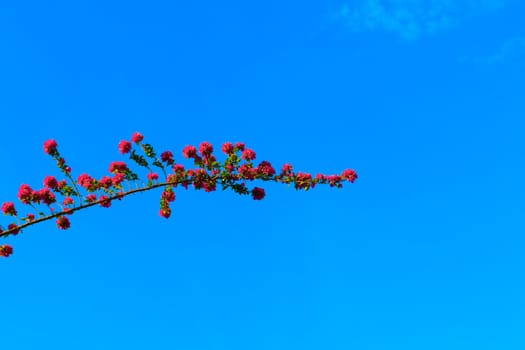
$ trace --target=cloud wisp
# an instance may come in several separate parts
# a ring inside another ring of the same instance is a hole
[[[523,58],[525,58],[525,36],[516,36],[508,39],[501,44],[498,49],[491,53],[486,55],[482,55],[471,57],[460,57],[460,61],[473,63],[477,64],[488,65],[496,65],[514,61],[519,60],[523,61]]]
[[[406,40],[413,40],[425,35],[433,34],[456,26],[464,17],[481,13],[504,6],[504,0],[385,0],[360,0],[343,5],[338,16],[354,32],[377,31],[384,31],[393,33]]]

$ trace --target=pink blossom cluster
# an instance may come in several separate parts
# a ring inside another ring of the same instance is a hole
[[[38,205],[46,205],[50,214],[38,213],[37,218],[33,212],[19,217],[14,202],[3,202],[0,209],[4,215],[15,217],[19,223],[10,223],[6,230],[0,229],[0,238],[18,234],[22,228],[47,220],[55,219],[56,226],[63,231],[71,227],[69,217],[75,211],[95,205],[107,208],[111,206],[112,200],[119,200],[128,195],[160,187],[163,188],[160,198],[159,216],[169,218],[171,214],[170,204],[176,199],[174,189],[180,185],[186,190],[191,185],[194,189],[212,193],[220,186],[224,189],[231,189],[240,195],[250,195],[255,200],[262,200],[266,194],[264,189],[259,187],[247,188],[247,181],[261,180],[294,185],[296,189],[308,190],[319,184],[327,184],[331,187],[341,188],[343,181],[354,182],[357,178],[356,171],[348,169],[337,175],[328,175],[318,174],[314,177],[308,172],[295,172],[290,164],[284,164],[278,174],[270,162],[264,160],[255,164],[256,153],[241,142],[224,142],[220,150],[227,156],[223,162],[219,162],[214,155],[214,147],[208,142],[202,142],[198,146],[186,145],[182,150],[182,157],[193,160],[194,168],[186,168],[181,164],[176,162],[173,153],[168,150],[161,153],[159,158],[152,146],[143,142],[144,136],[136,131],[129,141],[123,140],[118,143],[118,153],[129,155],[129,159],[139,166],[147,169],[147,184],[137,185],[140,179],[124,161],[112,161],[108,168],[109,174],[101,177],[95,177],[83,172],[75,180],[71,175],[71,169],[59,152],[56,140],[46,140],[43,146],[44,152],[52,157],[65,178],[60,180],[50,175],[44,177],[42,189],[32,189],[28,184],[22,184],[19,188],[17,196],[21,203],[33,207],[36,211]],[[0,256],[8,257],[13,251],[11,246],[5,244],[0,246]],[[159,173],[152,170],[157,166],[164,176],[164,180],[159,180]],[[142,150],[143,155],[136,151],[135,146]]]

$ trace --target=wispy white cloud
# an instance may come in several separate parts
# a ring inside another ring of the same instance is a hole
[[[432,34],[455,26],[466,16],[474,15],[503,6],[506,0],[359,0],[344,4],[338,15],[348,26],[352,30],[358,32],[379,30],[391,32],[405,39],[410,40],[418,38],[424,35]]]
[[[525,59],[525,36],[517,36],[509,38],[505,41],[493,52],[486,55],[482,55],[471,57],[461,57],[460,60],[464,62],[470,62],[478,64],[499,64],[506,63],[512,61]]]

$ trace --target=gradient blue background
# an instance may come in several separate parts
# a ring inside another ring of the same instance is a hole
[[[59,232],[51,221],[28,229],[23,234],[3,241],[14,246],[15,255],[0,261],[1,288],[0,347],[4,349],[374,349],[525,349],[524,169],[525,53],[524,5],[518,1],[304,1],[270,1],[260,2],[5,1],[0,4],[0,35],[1,201],[14,201],[21,182],[38,188],[45,174],[59,175],[52,160],[42,153],[42,141],[54,137],[76,176],[84,171],[99,177],[106,174],[108,162],[122,159],[115,145],[138,130],[159,150],[172,149],[180,161],[182,146],[206,140],[218,147],[224,141],[242,141],[277,167],[290,161],[297,170],[331,173],[354,167],[361,178],[341,189],[319,188],[307,193],[266,183],[267,198],[260,202],[228,192],[209,193],[178,190],[171,220],[157,217],[159,190],[116,201],[110,209],[93,208],[71,216],[72,229]]]

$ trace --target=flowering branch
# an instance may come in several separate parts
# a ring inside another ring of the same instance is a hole
[[[0,238],[18,234],[23,228],[56,218],[57,228],[66,230],[71,226],[68,216],[77,211],[97,205],[110,208],[112,200],[120,200],[129,195],[161,187],[164,188],[160,198],[159,216],[170,218],[171,212],[170,203],[175,200],[174,188],[180,186],[187,189],[190,184],[196,190],[202,189],[207,192],[215,191],[218,184],[225,190],[230,188],[235,192],[242,195],[251,195],[254,200],[261,200],[266,196],[263,188],[255,187],[251,190],[247,188],[246,181],[260,180],[291,184],[297,189],[309,190],[319,184],[327,184],[331,187],[342,188],[342,181],[354,182],[357,177],[355,170],[346,169],[339,175],[328,175],[318,174],[313,178],[311,174],[300,172],[294,173],[291,164],[284,164],[279,175],[268,161],[263,161],[255,166],[253,162],[256,157],[256,153],[238,141],[235,145],[229,142],[223,144],[221,150],[227,157],[224,162],[218,162],[213,153],[213,146],[207,142],[201,142],[198,150],[193,146],[185,146],[182,153],[185,158],[192,159],[195,167],[186,170],[182,164],[176,164],[171,151],[164,151],[159,158],[150,144],[142,143],[144,137],[138,131],[131,136],[131,141],[120,141],[118,147],[120,154],[129,154],[129,158],[139,166],[148,169],[146,184],[124,162],[116,161],[109,164],[109,171],[113,176],[103,176],[98,180],[85,173],[78,176],[76,183],[71,174],[71,169],[59,152],[56,140],[47,140],[43,146],[44,152],[52,157],[67,180],[58,180],[52,176],[46,176],[43,181],[44,188],[34,191],[28,184],[21,184],[18,193],[18,198],[21,203],[30,206],[35,212],[20,217],[13,202],[4,202],[0,209],[4,215],[12,216],[17,219],[17,223],[10,223],[6,230],[0,229]],[[14,251],[10,245],[4,244],[0,246],[0,256],[8,257]],[[160,182],[158,174],[153,171],[152,166],[160,168],[165,179]],[[48,214],[38,211],[37,205],[43,204],[48,207]],[[144,155],[140,154],[133,148],[133,144],[139,146]],[[61,204],[57,204],[56,194],[63,197]],[[143,182],[141,188],[136,183],[137,179]],[[128,185],[129,190],[124,190],[123,184]],[[136,188],[131,188],[131,183],[135,183]],[[78,198],[75,202],[72,197]]]

